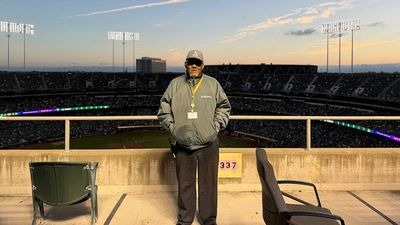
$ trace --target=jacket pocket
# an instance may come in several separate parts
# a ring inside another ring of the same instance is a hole
[[[176,124],[172,131],[172,136],[176,139],[178,143],[183,145],[186,146],[190,146],[192,143],[192,138],[193,132],[191,126],[187,125],[179,125],[179,126]]]
[[[199,139],[197,144],[205,144],[209,143],[215,139],[217,135],[217,133],[214,125],[212,120],[208,120],[210,121],[204,121],[204,123],[200,123],[198,126],[197,132],[198,138]]]

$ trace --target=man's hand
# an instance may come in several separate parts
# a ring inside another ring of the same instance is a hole
[[[215,128],[217,133],[219,133],[220,129],[220,125],[219,122],[215,121]]]
[[[172,132],[174,127],[174,123],[169,123],[168,129],[171,134],[172,134]]]

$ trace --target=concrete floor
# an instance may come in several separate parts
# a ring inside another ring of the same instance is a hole
[[[100,195],[98,200],[99,208],[99,218],[97,224],[106,225],[175,225],[177,210],[176,204],[177,192],[156,192],[152,193],[119,195]],[[345,220],[347,225],[377,225],[400,224],[400,191],[319,191],[320,197],[323,206],[331,209],[332,213],[342,216]],[[264,224],[262,217],[260,192],[228,192],[224,191],[219,193],[218,225],[259,225]],[[24,225],[31,224],[32,212],[32,199],[28,196],[0,196],[0,225]],[[55,207],[45,206],[45,220],[39,222],[46,225],[83,225],[90,224],[90,203],[87,201],[77,205],[65,207]],[[298,196],[312,202],[314,198],[313,192],[296,192],[290,191]],[[120,200],[123,200],[119,207],[115,207]],[[117,209],[113,216],[111,212],[115,208]],[[194,225],[200,225],[195,218]]]

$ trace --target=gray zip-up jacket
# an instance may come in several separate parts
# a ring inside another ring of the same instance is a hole
[[[231,106],[226,95],[218,81],[214,78],[204,74],[196,78],[192,78],[185,74],[172,80],[160,101],[160,107],[157,115],[161,125],[166,129],[168,129],[179,144],[191,150],[195,150],[206,146],[215,140],[219,131],[226,128],[231,110]],[[193,98],[195,105],[194,112],[197,112],[197,119],[189,119],[188,114],[191,110],[192,92],[202,76],[204,78]]]

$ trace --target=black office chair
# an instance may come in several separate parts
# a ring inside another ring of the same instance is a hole
[[[97,220],[98,216],[97,193],[97,185],[95,184],[98,162],[31,162],[30,167],[32,187],[32,196],[34,212],[33,213],[32,225],[36,224],[36,219],[38,211],[39,210],[41,218],[44,219],[44,210],[43,203],[53,206],[64,206],[77,204],[90,199],[91,201],[91,224],[93,225]]]
[[[317,190],[314,184],[301,181],[291,181],[287,180],[283,181],[277,181],[272,166],[267,159],[267,156],[264,149],[256,149],[257,168],[262,188],[262,196],[263,218],[265,223],[269,225],[339,225],[338,220],[341,225],[345,225],[344,220],[339,216],[332,214],[329,209],[322,207],[320,201]],[[278,184],[288,184],[305,185],[313,187],[317,199],[318,205],[316,206],[292,195],[281,191]],[[303,205],[295,204],[286,204],[284,200],[283,196],[290,198],[302,204]]]

